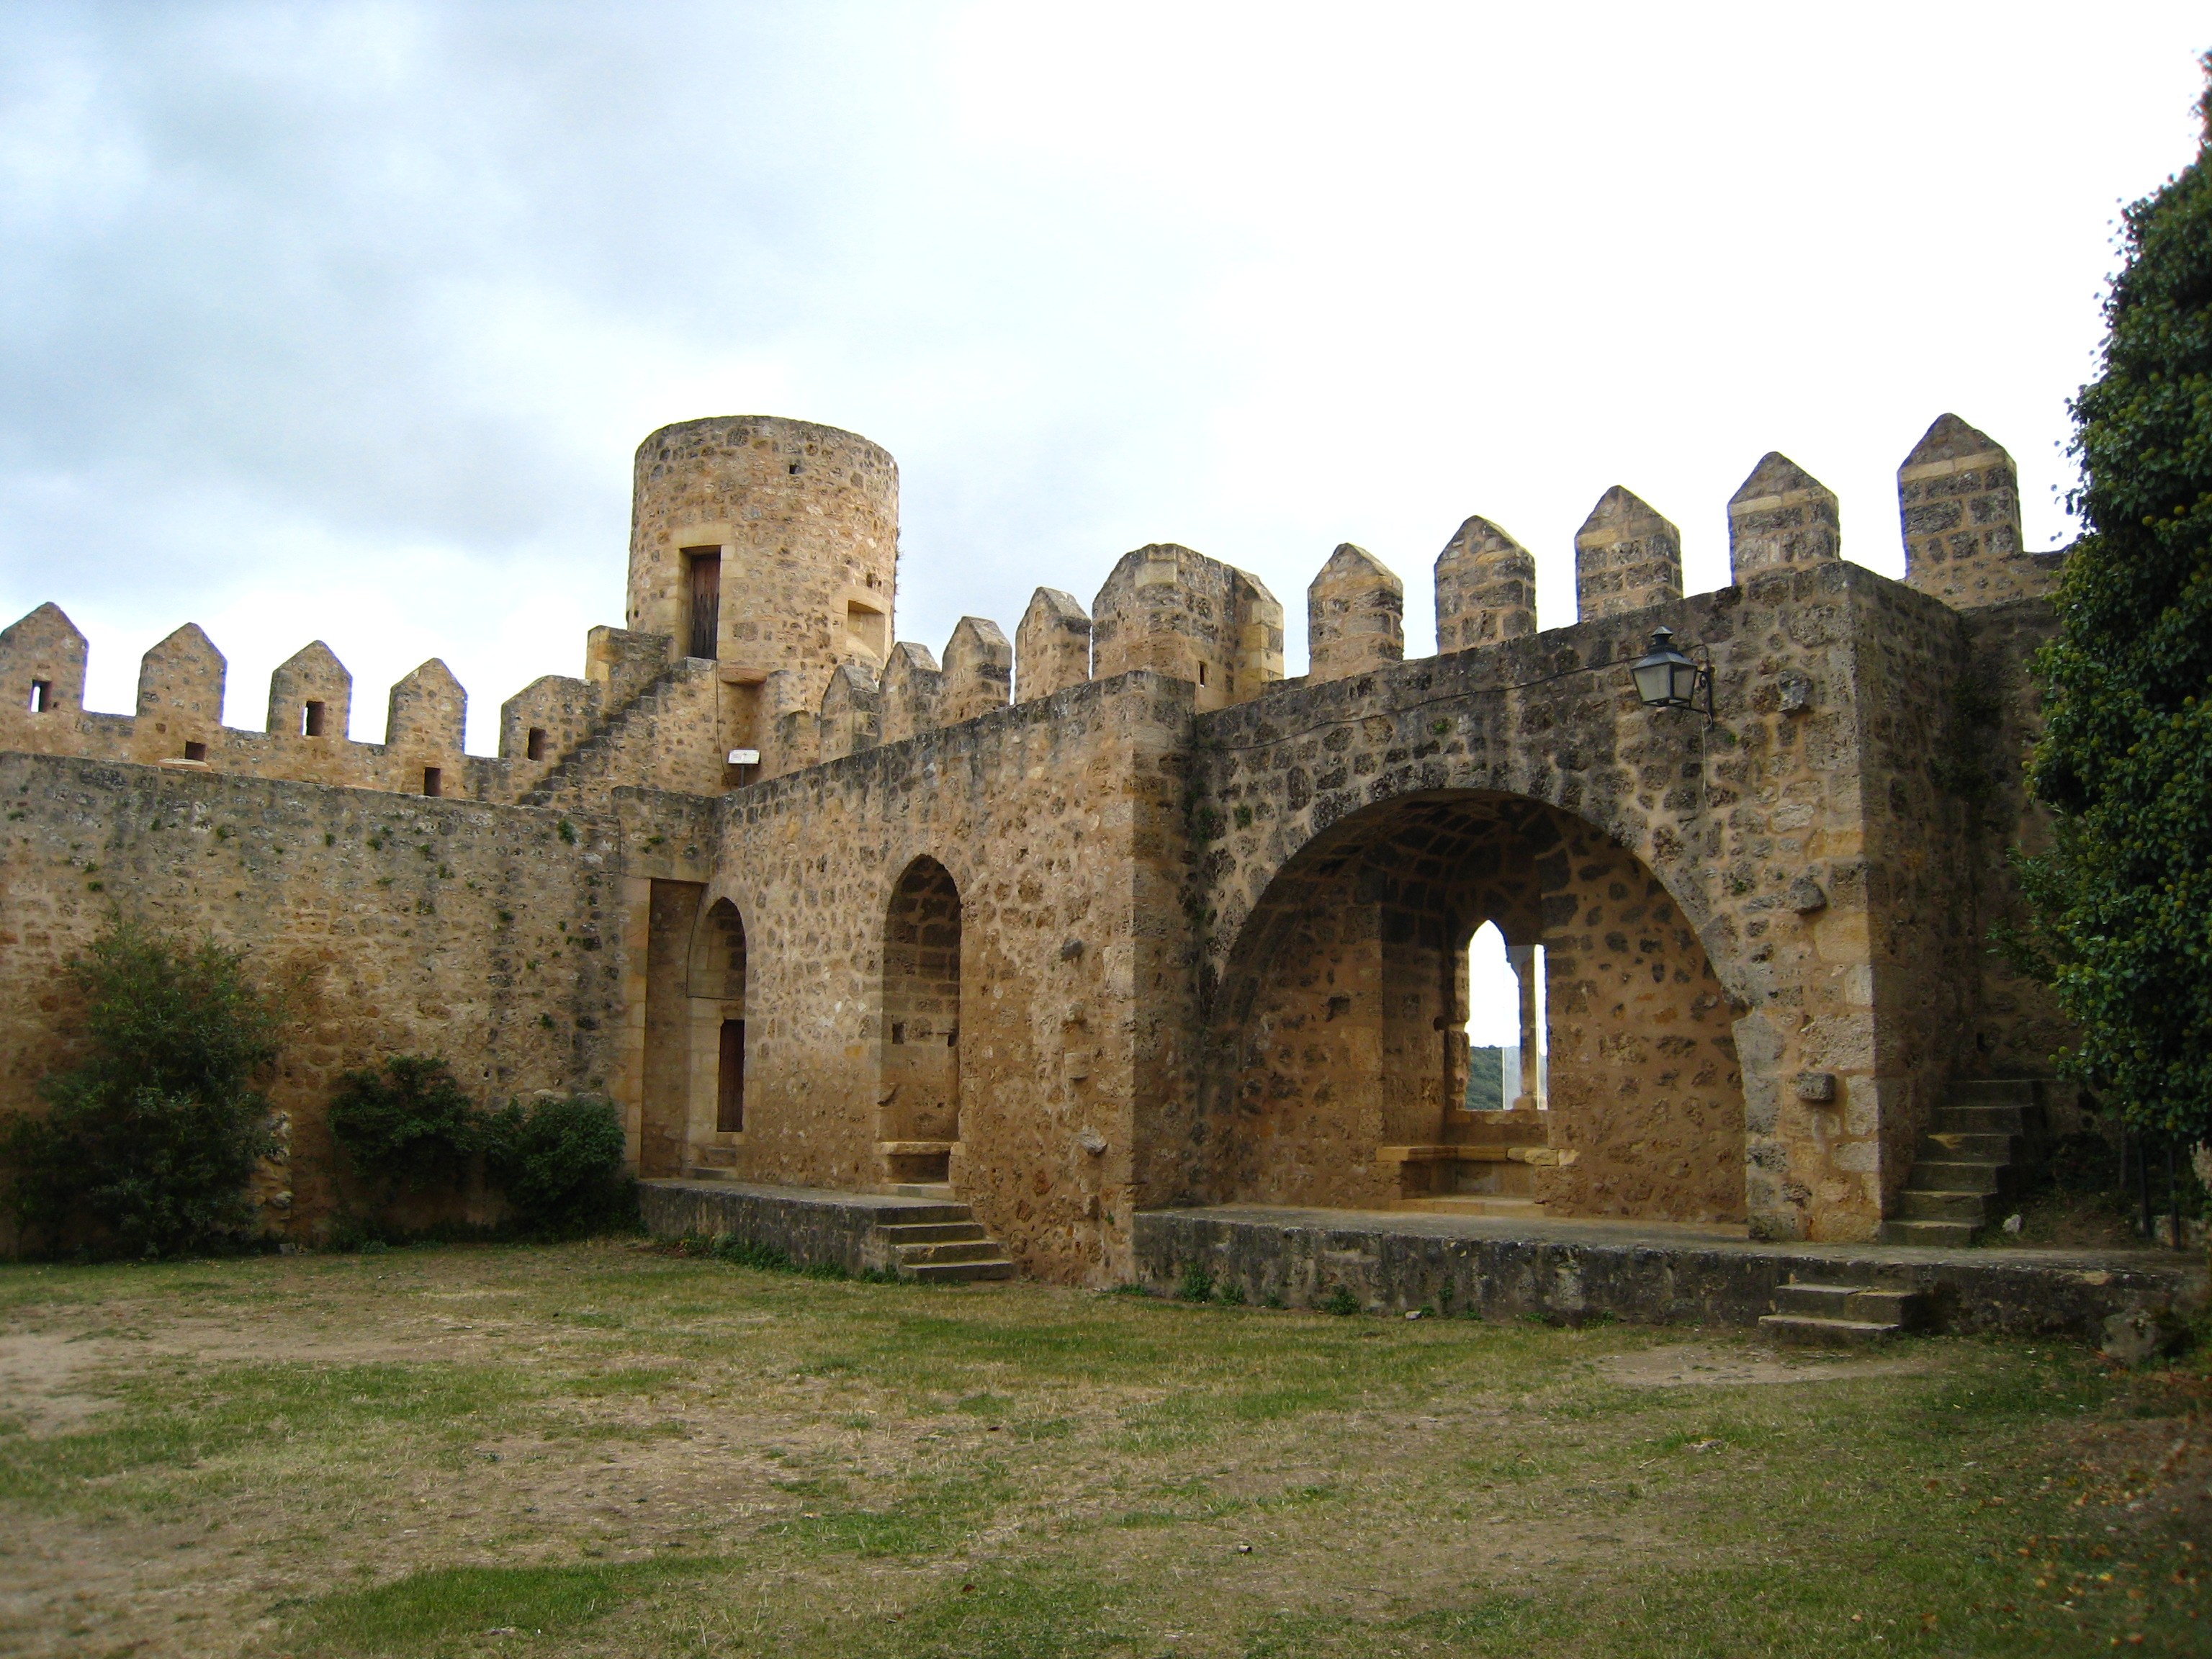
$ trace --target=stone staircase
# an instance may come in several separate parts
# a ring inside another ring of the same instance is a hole
[[[2045,1134],[2045,1115],[2039,1079],[1956,1079],[1917,1148],[1913,1167],[1892,1217],[1882,1223],[1882,1243],[1960,1247],[1970,1244],[1977,1231],[1993,1221],[1992,1206],[2016,1188],[2023,1157]]]
[[[876,1224],[876,1237],[889,1246],[895,1271],[902,1278],[928,1282],[957,1283],[1008,1279],[1015,1276],[1015,1266],[974,1216],[969,1206],[954,1201],[927,1201],[901,1206]]]
[[[556,804],[562,796],[592,781],[602,773],[633,726],[650,724],[660,714],[671,695],[701,676],[712,676],[717,665],[704,659],[684,658],[653,678],[631,699],[599,725],[590,736],[565,756],[519,799],[520,805],[541,807]]]
[[[1826,1283],[1792,1279],[1775,1289],[1776,1310],[1759,1317],[1760,1333],[1779,1344],[1824,1346],[1867,1346],[1892,1340],[1919,1325],[1925,1308],[1919,1291],[1870,1283]]]

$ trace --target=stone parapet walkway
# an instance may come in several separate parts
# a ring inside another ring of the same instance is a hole
[[[1751,1326],[1778,1309],[1778,1287],[1793,1283],[1867,1285],[1914,1291],[1926,1330],[2103,1339],[2106,1320],[2131,1310],[2201,1307],[2208,1293],[2203,1257],[2156,1249],[2105,1251],[1757,1242],[1739,1228],[1648,1223],[1219,1206],[1139,1212],[1134,1240],[1139,1282],[1171,1291],[1194,1264],[1252,1303],[1319,1307],[1343,1288],[1371,1310],[1470,1312],[1485,1318],[1546,1317]]]

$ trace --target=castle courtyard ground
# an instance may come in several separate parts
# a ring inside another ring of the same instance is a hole
[[[103,1659],[160,1655],[1065,1656],[1654,1655],[2204,1653],[2212,1644],[2212,1395],[2203,1370],[2124,1375],[2075,1346],[1932,1337],[1863,1356],[1773,1352],[1731,1333],[1311,1314],[1172,1303],[1027,1283],[963,1289],[809,1279],[617,1242],[550,1249],[442,1248],[136,1267],[0,1267],[0,1653]]]

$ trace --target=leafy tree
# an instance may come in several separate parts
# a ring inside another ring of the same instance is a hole
[[[381,1068],[346,1073],[338,1081],[328,1114],[329,1128],[354,1173],[375,1185],[386,1202],[402,1193],[458,1186],[483,1141],[483,1121],[442,1058],[426,1055],[389,1056]]]
[[[238,1243],[249,1231],[252,1214],[245,1193],[256,1161],[273,1149],[268,1102],[252,1081],[276,1055],[280,1008],[246,977],[243,956],[207,939],[193,945],[118,919],[67,970],[84,1000],[78,1027],[82,1058],[75,1068],[50,1075],[40,1086],[49,1109],[44,1116],[11,1113],[0,1126],[0,1144],[14,1172],[8,1195],[17,1217],[52,1249],[87,1220],[100,1224],[115,1246],[136,1256],[175,1255]]]
[[[2136,1127],[2197,1140],[2212,1135],[2212,85],[2201,105],[2206,135],[2192,165],[2124,213],[2124,260],[2104,307],[2109,328],[2100,374],[2073,402],[2081,481],[2071,500],[2087,530],[2068,562],[2057,595],[2060,630],[2037,659],[2048,722],[2031,762],[2032,787],[2053,813],[2053,842],[2045,854],[2021,861],[2042,973],[2082,1036],[2060,1061]]]
[[[529,1231],[556,1236],[572,1236],[635,1224],[637,1203],[635,1182],[624,1173],[625,1138],[620,1118],[611,1103],[589,1096],[543,1098],[526,1109],[517,1102],[491,1115],[487,1124],[488,1161],[493,1177],[503,1189],[520,1224]]]

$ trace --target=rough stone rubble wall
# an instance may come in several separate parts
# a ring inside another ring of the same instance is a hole
[[[331,1209],[325,1105],[338,1074],[398,1052],[440,1054],[478,1098],[522,1097],[543,1089],[612,1090],[622,1069],[622,914],[616,822],[611,815],[550,812],[15,753],[0,755],[0,1109],[35,1109],[39,1078],[64,1058],[58,1035],[72,1009],[63,969],[117,914],[189,936],[204,933],[248,952],[252,972],[297,997],[270,1097],[289,1122],[289,1202],[270,1212],[272,1226],[311,1230]]]
[[[1864,855],[1857,672],[1853,645],[1888,623],[1877,596],[1898,586],[1856,566],[1832,561],[1770,573],[1747,586],[1352,679],[1283,690],[1200,720],[1193,819],[1217,837],[1197,850],[1189,903],[1206,921],[1200,963],[1211,992],[1235,973],[1237,938],[1278,871],[1314,836],[1364,805],[1432,790],[1496,790],[1549,802],[1607,832],[1652,870],[1696,931],[1735,1016],[1747,1106],[1747,1201],[1754,1227],[1781,1236],[1870,1237],[1879,1222],[1881,1177],[1875,1127],[1838,1115],[1832,1101],[1876,1078],[1864,902],[1844,879],[1816,906],[1795,884],[1810,871],[1853,867]],[[1710,738],[1695,714],[1650,712],[1637,702],[1626,671],[1662,621],[1714,659],[1722,722]],[[1941,705],[1942,682],[1881,690]],[[1927,737],[1900,730],[1883,764],[1906,767],[1904,747]]]
[[[683,1106],[694,1158],[740,1179],[854,1188],[881,1183],[884,945],[896,880],[921,856],[949,871],[961,898],[958,1145],[951,1173],[962,1196],[1030,1272],[1100,1283],[1127,1269],[1130,1216],[1145,1201],[1131,1148],[1138,1122],[1175,1108],[1184,1090],[1188,974],[1172,904],[1182,823],[1181,756],[1188,741],[1189,688],[1141,673],[1079,686],[980,720],[874,749],[728,797],[714,877],[703,898],[732,900],[748,937],[746,1127],[741,1136],[713,1132],[702,1088]]]

